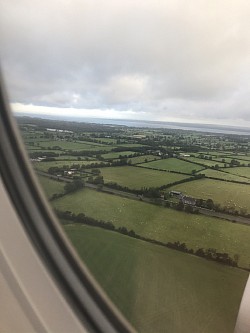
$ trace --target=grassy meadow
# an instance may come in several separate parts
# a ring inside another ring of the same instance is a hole
[[[146,333],[158,332],[171,333],[233,333],[235,323],[241,298],[248,275],[246,272],[221,265],[165,248],[115,233],[97,228],[84,226],[66,225],[65,229],[66,233],[82,259],[87,265],[97,280],[115,304],[139,332]]]
[[[51,179],[50,178],[38,175],[37,177],[38,177],[39,182],[41,185],[47,197],[50,198],[55,194],[59,194],[64,192],[64,189],[65,183]]]
[[[175,182],[189,177],[183,175],[161,171],[153,170],[148,169],[129,166],[122,166],[120,167],[112,167],[104,168],[100,169],[105,182],[115,182],[120,185],[128,187],[132,189],[140,189],[143,187],[157,187]]]
[[[130,160],[132,165],[134,164],[138,164],[143,163],[146,161],[148,162],[160,159],[158,156],[152,155],[142,155],[144,156],[139,156],[131,158],[128,159]]]
[[[102,155],[102,158],[107,159],[117,159],[121,156],[124,156],[134,154],[134,152],[132,151],[125,151],[121,152],[112,152],[105,154]]]
[[[250,167],[233,167],[235,168],[230,168],[226,169],[226,171],[232,174],[240,176],[249,178],[250,180]]]
[[[216,203],[218,203],[224,206],[232,207],[233,206],[239,209],[246,209],[249,211],[250,186],[249,185],[225,182],[219,180],[203,179],[198,180],[194,180],[194,181],[174,186],[170,189],[173,190],[180,191],[196,198],[208,199],[212,199]]]
[[[239,265],[246,268],[250,268],[250,239],[249,226],[232,223],[221,219],[200,215],[189,214],[135,200],[119,197],[114,195],[96,191],[85,188],[84,189],[56,200],[52,202],[52,206],[62,211],[70,211],[76,214],[83,213],[96,219],[112,222],[116,227],[123,226],[129,230],[132,229],[138,234],[142,236],[160,241],[164,243],[178,241],[186,243],[188,248],[197,249],[201,247],[206,249],[210,248],[214,248],[221,252],[226,252],[232,257],[236,254],[240,256]]]
[[[222,180],[240,182],[246,182],[250,183],[250,179],[249,179],[239,176],[229,173],[225,172],[221,170],[206,169],[199,172],[199,174],[205,174],[206,177],[210,177],[217,178]],[[225,170],[230,170],[228,169],[222,169]]]
[[[71,168],[72,167],[73,169],[74,165],[89,165],[93,163],[97,163],[99,162],[95,160],[87,161],[78,161],[70,160],[60,161],[56,160],[58,161],[39,162],[34,162],[33,164],[34,168],[40,171],[47,172],[50,167],[59,167],[67,166]]]
[[[212,166],[218,165],[220,167],[224,167],[224,163],[223,163],[216,161],[204,159],[193,157],[185,157],[185,160],[192,162],[201,164],[205,165],[209,167],[214,167]]]
[[[186,162],[186,161],[174,158],[169,158],[167,159],[162,159],[157,161],[153,161],[148,163],[143,164],[144,167],[158,169],[164,170],[175,171],[186,173],[190,173],[191,174],[193,170],[198,171],[203,169],[203,167],[193,163]]]

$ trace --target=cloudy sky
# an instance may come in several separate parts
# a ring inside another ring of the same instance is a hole
[[[88,0],[2,0],[0,6],[0,59],[13,109],[17,111],[96,117],[198,122],[250,126],[250,0],[242,0]]]

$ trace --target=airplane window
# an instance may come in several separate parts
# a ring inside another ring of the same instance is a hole
[[[250,4],[243,1],[217,3],[209,1],[106,1],[102,3],[94,1],[44,1],[40,3],[26,0],[21,2],[5,2],[1,17],[1,63],[10,103],[32,166],[39,182],[65,233],[80,257],[113,303],[138,332],[148,333],[175,332],[233,333],[250,268],[250,145],[249,90],[249,24]]]

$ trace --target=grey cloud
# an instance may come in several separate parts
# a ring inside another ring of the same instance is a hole
[[[12,101],[40,105],[83,108],[113,108],[119,110],[133,110],[139,113],[143,111],[148,113],[150,117],[164,119],[171,116],[196,119],[249,119],[249,108],[250,44],[249,29],[250,2],[242,0],[232,1],[194,1],[179,0],[158,1],[152,0],[124,1],[110,0],[102,2],[96,0],[54,1],[22,0],[4,1],[0,15],[1,27],[1,59]]]

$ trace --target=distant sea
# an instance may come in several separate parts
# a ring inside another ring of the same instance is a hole
[[[206,124],[185,123],[175,122],[153,121],[140,120],[116,119],[92,118],[77,117],[67,116],[58,116],[39,114],[23,113],[17,112],[19,113],[15,113],[15,116],[23,116],[39,118],[44,119],[59,120],[80,122],[101,124],[108,125],[115,125],[131,127],[150,128],[156,128],[175,129],[193,131],[209,133],[233,134],[236,135],[250,135],[250,128],[224,125]]]

